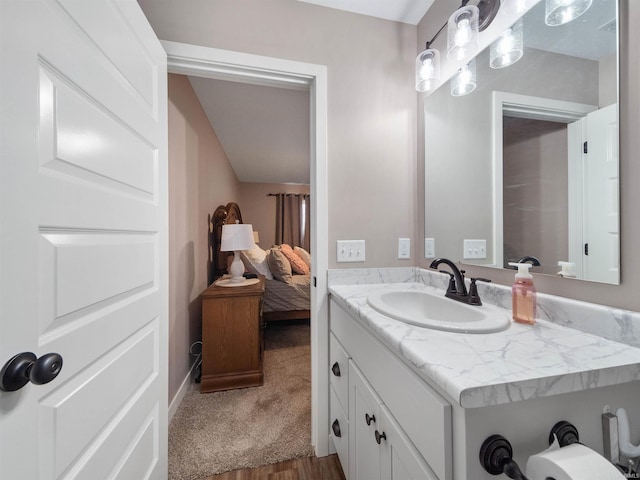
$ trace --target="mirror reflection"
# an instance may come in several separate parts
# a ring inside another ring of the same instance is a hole
[[[425,238],[432,239],[434,256],[451,258],[466,263],[508,268],[508,263],[523,260],[535,264],[531,272],[555,275],[562,271],[563,276],[608,283],[619,283],[618,146],[617,0],[594,0],[588,11],[575,20],[560,26],[545,26],[545,1],[540,2],[522,17],[523,54],[516,62],[503,68],[491,68],[490,63],[496,64],[496,43],[475,57],[476,87],[472,93],[453,97],[448,81],[425,99]]]

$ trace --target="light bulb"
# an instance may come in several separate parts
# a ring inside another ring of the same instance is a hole
[[[440,75],[440,62],[439,51],[434,49],[427,49],[419,54],[416,58],[415,83],[416,90],[420,92],[425,92],[432,89],[436,85]]]
[[[477,51],[478,45],[479,11],[478,7],[474,5],[467,5],[455,11],[449,18],[447,25],[447,57],[457,61],[467,59]]]
[[[461,47],[469,43],[471,38],[472,33],[470,26],[470,22],[468,18],[462,18],[457,24],[454,42],[456,46]]]
[[[431,77],[434,71],[433,60],[430,58],[424,61],[420,70],[420,76],[423,78],[427,78]]]
[[[512,31],[510,27],[508,30],[501,35],[497,41],[496,49],[498,53],[502,55],[510,50],[513,46],[514,40],[513,42]]]
[[[476,89],[476,74],[475,59],[460,68],[451,80],[451,96],[462,96],[470,93]]]
[[[469,83],[472,77],[472,75],[468,65],[464,65],[460,70],[459,77],[460,83],[465,84]]]
[[[490,66],[495,69],[502,68],[511,65],[519,60],[523,54],[523,26],[521,18],[504,32],[490,47]]]

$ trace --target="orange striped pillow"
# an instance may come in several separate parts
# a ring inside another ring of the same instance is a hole
[[[280,244],[280,250],[289,261],[291,265],[293,272],[299,274],[305,275],[310,274],[310,270],[306,263],[300,258],[288,244]]]

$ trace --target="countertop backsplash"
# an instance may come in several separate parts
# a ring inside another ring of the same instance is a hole
[[[640,348],[640,313],[546,294],[538,293],[537,318],[570,328],[588,333],[635,347]],[[445,291],[449,280],[449,276],[432,270],[413,267],[389,268],[333,269],[328,271],[328,285],[355,285],[389,283],[419,282]],[[502,285],[482,282],[478,282],[478,290],[482,301],[511,311],[511,287]]]

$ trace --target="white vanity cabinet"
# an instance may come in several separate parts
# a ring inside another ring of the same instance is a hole
[[[349,480],[380,480],[380,446],[376,441],[375,432],[379,432],[377,428],[380,417],[380,406],[382,402],[375,392],[365,379],[353,361],[351,361],[349,367],[349,414],[350,424],[349,439],[350,465],[343,465],[343,470],[349,469]]]
[[[330,366],[331,370],[330,405],[331,436],[346,477],[350,480],[448,480],[453,479],[452,462],[451,405],[417,376],[339,305],[332,300],[331,309]],[[338,422],[340,436],[336,435],[335,423]]]

